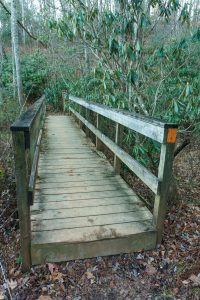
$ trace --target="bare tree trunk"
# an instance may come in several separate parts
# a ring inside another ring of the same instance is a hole
[[[0,69],[2,72],[3,63],[4,55],[3,50],[2,37],[1,28],[0,30]],[[3,89],[1,77],[0,79],[0,106],[3,102]]]
[[[25,0],[21,0],[21,7],[22,21],[23,26],[25,27],[25,10],[24,6],[25,4]],[[26,33],[24,29],[23,31],[23,43],[25,46],[26,42]]]
[[[17,89],[16,82],[16,68],[15,64],[14,51],[14,47],[12,43],[12,68],[13,82],[12,81],[13,85],[13,97],[15,100],[17,92],[16,89]]]
[[[17,17],[16,0],[12,0],[11,3],[11,29],[12,43],[13,55],[15,66],[16,73],[16,77],[18,96],[19,104],[22,106],[24,103],[22,88],[21,68],[20,61],[20,53],[18,37],[17,22]]]

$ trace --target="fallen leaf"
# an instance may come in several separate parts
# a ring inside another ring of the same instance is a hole
[[[12,276],[14,274],[15,270],[15,268],[13,268],[9,271],[9,275]]]
[[[172,290],[174,295],[178,294],[179,290],[178,288],[173,288]]]
[[[44,293],[48,292],[48,288],[46,287],[42,287],[42,292]]]
[[[8,284],[12,291],[13,290],[17,287],[17,281],[15,280],[10,279],[12,280],[8,281]]]
[[[63,281],[63,274],[59,272],[53,272],[51,275],[52,280],[54,281],[59,280],[59,281]]]
[[[88,280],[89,279],[94,279],[95,277],[91,272],[87,271],[85,274]]]
[[[198,285],[200,285],[200,278],[197,276],[193,274],[188,278],[192,281],[192,282]]]
[[[57,265],[52,263],[48,263],[47,266],[48,264],[48,268],[51,274],[55,272],[56,271],[58,271],[58,266]]]
[[[42,295],[36,300],[51,300],[53,299],[49,296],[46,296]]]
[[[0,291],[0,300],[4,300],[5,299],[5,295],[3,291]]]
[[[156,268],[151,265],[146,264],[148,265],[146,265],[146,270],[145,270],[148,275],[152,275],[156,274],[157,271]]]

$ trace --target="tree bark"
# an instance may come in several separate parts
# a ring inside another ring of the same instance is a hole
[[[21,7],[22,21],[23,26],[25,27],[25,10],[24,6],[25,4],[25,0],[21,0]],[[26,41],[26,33],[24,29],[23,30],[23,43],[25,47]]]
[[[12,54],[14,59],[13,59],[15,64],[16,78],[17,88],[19,104],[22,106],[24,103],[22,87],[21,69],[20,58],[20,52],[18,35],[17,24],[17,15],[16,0],[12,0],[11,3],[11,28],[12,46],[13,52]]]

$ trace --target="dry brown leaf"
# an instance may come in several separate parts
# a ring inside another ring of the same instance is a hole
[[[197,276],[193,274],[188,278],[192,281],[192,282],[198,285],[200,285],[200,278]]]
[[[89,279],[94,279],[95,277],[91,272],[87,271],[85,274],[88,280]]]
[[[48,263],[47,266],[48,264],[48,268],[51,274],[55,272],[56,271],[58,271],[58,266],[57,265],[52,263]]]
[[[8,281],[8,284],[12,291],[13,290],[17,287],[17,281],[15,280],[10,279],[12,280]]]
[[[0,300],[4,300],[5,299],[5,295],[3,291],[0,291]]]
[[[51,275],[51,279],[54,281],[59,280],[63,280],[63,274],[59,272],[53,272]]]
[[[15,272],[15,268],[13,268],[9,271],[9,275],[12,276]]]
[[[174,295],[178,294],[179,290],[178,288],[173,288],[172,290]]]
[[[51,300],[53,299],[49,296],[42,295],[36,300]]]
[[[146,272],[148,275],[152,275],[156,274],[157,271],[156,268],[151,265],[148,265],[147,263],[146,268]]]

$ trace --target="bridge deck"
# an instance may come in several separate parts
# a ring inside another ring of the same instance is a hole
[[[113,168],[105,158],[97,153],[94,146],[88,139],[71,117],[67,116],[49,116],[46,121],[44,136],[42,140],[41,152],[39,161],[34,204],[31,209],[31,232],[32,236],[31,247],[32,264],[37,264],[49,261],[60,261],[106,255],[112,255],[120,253],[126,253],[137,250],[155,248],[156,242],[156,233],[151,212],[145,206],[133,191],[120,176],[114,174]]]

